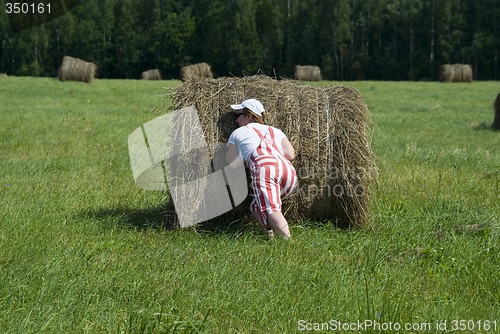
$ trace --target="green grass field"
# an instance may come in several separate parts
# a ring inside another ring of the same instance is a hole
[[[0,331],[6,333],[293,333],[302,331],[356,333],[445,333],[500,333],[500,258],[499,254],[500,206],[500,134],[487,129],[493,120],[492,102],[500,90],[499,82],[475,82],[471,84],[445,84],[429,82],[342,82],[359,90],[370,108],[373,122],[372,140],[379,170],[371,201],[372,226],[359,230],[341,230],[330,224],[293,222],[291,241],[264,239],[256,225],[209,229],[201,225],[191,229],[174,231],[162,228],[166,193],[145,191],[135,187],[129,163],[127,143],[129,132],[160,114],[171,101],[161,98],[164,87],[176,87],[176,81],[97,80],[90,84],[63,82],[47,78],[0,77],[1,152],[0,173]]]

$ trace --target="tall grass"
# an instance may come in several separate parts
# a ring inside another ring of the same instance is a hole
[[[446,321],[447,330],[453,330],[453,320],[473,320],[476,327],[462,332],[481,332],[478,321],[500,330],[499,294],[500,136],[486,128],[494,120],[491,105],[498,91],[498,82],[476,82],[469,84],[362,82],[343,83],[359,89],[372,112],[374,147],[380,172],[372,191],[372,226],[361,230],[341,230],[332,225],[306,221],[292,223],[293,240],[268,242],[255,227],[236,222],[217,227],[201,225],[191,229],[176,231],[162,229],[166,193],[142,191],[134,186],[128,159],[127,137],[136,127],[158,116],[154,108],[171,102],[160,98],[163,86],[174,87],[179,82],[157,81],[97,80],[90,84],[60,82],[51,78],[0,78],[1,151],[0,214],[0,329],[5,333],[290,333],[310,328],[327,331],[340,322],[347,324],[369,320],[383,324],[416,324],[438,333],[437,324]],[[347,332],[379,332],[374,326],[342,331]]]

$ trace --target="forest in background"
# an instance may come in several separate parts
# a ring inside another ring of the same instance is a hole
[[[314,65],[320,67],[324,80],[439,80],[440,65],[458,63],[472,65],[475,80],[499,80],[498,70],[500,49],[500,0],[212,0],[82,0],[64,15],[47,23],[14,33],[4,9],[0,14],[0,73],[23,76],[57,76],[63,56],[67,55],[96,63],[98,78],[118,78],[139,79],[143,70],[159,69],[164,79],[179,78],[180,67],[202,62],[209,63],[215,76],[238,76],[254,74],[258,72],[277,77],[293,77],[295,65]]]

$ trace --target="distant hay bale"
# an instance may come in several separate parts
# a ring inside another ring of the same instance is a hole
[[[0,73],[0,77],[6,77],[9,76],[5,73]]]
[[[95,78],[96,70],[97,69],[96,65],[90,62],[87,62],[80,59],[67,56],[64,56],[59,72],[59,81],[79,81],[89,83]]]
[[[142,80],[161,80],[161,75],[159,70],[157,69],[153,69],[149,70],[142,72]]]
[[[265,76],[254,76],[250,77],[189,80],[172,92],[173,104],[172,108],[179,110],[192,106],[196,108],[208,147],[210,157],[215,154],[211,150],[219,143],[226,143],[231,132],[236,128],[234,114],[228,106],[248,98],[257,98],[262,102],[266,110],[266,123],[282,129],[295,147],[296,157],[293,162],[299,179],[299,186],[284,202],[283,212],[289,221],[307,220],[318,221],[335,221],[338,226],[365,226],[369,219],[369,185],[377,173],[369,138],[369,111],[361,96],[355,89],[345,86],[314,87],[291,80],[275,80]],[[220,218],[230,221],[244,217],[249,217],[248,200]],[[209,160],[198,159],[194,167],[192,159],[183,162],[180,157],[177,166],[188,166],[184,169],[187,173],[190,168],[201,168],[208,172],[210,164]],[[167,209],[174,218],[173,206],[170,201]],[[193,204],[193,210],[199,210],[197,204]]]
[[[446,64],[441,66],[440,79],[441,82],[473,82],[473,76],[472,67],[467,64]]]
[[[492,126],[493,131],[500,131],[500,93],[499,93],[496,98],[493,107],[494,105],[494,120]]]
[[[303,81],[320,81],[322,80],[320,67],[316,66],[305,66],[297,65],[295,68],[295,79]]]
[[[211,66],[209,64],[205,63],[200,63],[196,64],[185,66],[181,68],[181,78],[185,81],[194,79],[199,78],[213,78],[213,74],[211,70]]]

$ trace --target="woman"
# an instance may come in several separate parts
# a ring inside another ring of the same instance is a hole
[[[233,164],[240,158],[245,162],[250,171],[252,188],[254,192],[254,198],[251,204],[250,209],[253,215],[259,222],[270,238],[273,238],[273,230],[286,239],[290,238],[290,231],[287,222],[282,213],[282,198],[290,194],[297,184],[296,172],[291,162],[295,156],[294,148],[286,136],[280,129],[270,126],[264,125],[264,108],[261,102],[255,99],[249,99],[230,107],[238,114],[236,122],[240,128],[233,131],[228,140],[228,148],[226,159],[228,163]]]

